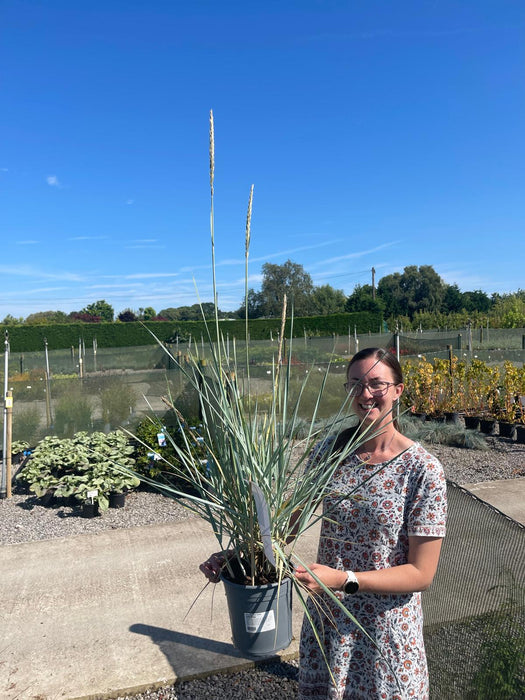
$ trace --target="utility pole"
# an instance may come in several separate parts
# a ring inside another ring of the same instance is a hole
[[[375,272],[376,272],[374,267],[373,266],[371,270],[372,274],[372,297],[374,301],[376,297],[375,291],[376,293],[375,286]]]

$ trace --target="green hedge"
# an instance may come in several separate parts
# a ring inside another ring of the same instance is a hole
[[[2,331],[8,330],[11,352],[27,352],[43,350],[45,337],[47,338],[49,350],[53,350],[78,346],[80,338],[86,345],[91,345],[95,337],[98,347],[124,347],[154,344],[156,341],[152,334],[162,341],[175,341],[177,335],[182,342],[191,337],[200,341],[202,335],[206,341],[208,335],[203,321],[149,321],[143,324],[139,322],[91,323],[3,326]],[[353,334],[355,326],[358,334],[377,332],[382,322],[381,317],[377,314],[364,312],[325,316],[295,318],[293,324],[293,337],[301,337],[305,334],[318,336],[347,335],[350,330]],[[280,319],[256,319],[249,322],[249,331],[251,340],[264,340],[269,338],[272,333],[275,338],[280,329]],[[219,321],[222,334],[241,339],[245,338],[245,321],[239,319]],[[209,332],[215,337],[215,325],[213,321],[208,321]],[[291,321],[287,320],[286,335],[290,337]]]

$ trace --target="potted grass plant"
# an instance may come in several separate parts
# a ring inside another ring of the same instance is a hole
[[[321,517],[317,506],[329,493],[334,507],[353,494],[333,494],[330,489],[331,476],[348,454],[374,434],[374,425],[349,439],[339,452],[320,451],[310,465],[307,458],[316,445],[329,436],[336,436],[348,427],[347,409],[349,397],[342,398],[340,407],[330,419],[319,422],[320,408],[330,380],[330,362],[325,369],[306,424],[301,409],[313,372],[303,374],[299,390],[292,391],[293,332],[287,339],[286,360],[283,349],[287,306],[284,298],[280,335],[263,400],[259,400],[256,383],[250,376],[250,350],[247,314],[244,348],[238,352],[234,341],[233,352],[229,352],[220,331],[215,278],[213,195],[214,169],[214,140],[213,117],[210,113],[211,248],[215,318],[206,324],[206,347],[196,344],[179,369],[199,397],[201,420],[198,432],[188,428],[188,422],[174,400],[166,399],[174,414],[176,436],[167,430],[165,436],[177,458],[169,462],[169,473],[177,479],[174,486],[159,479],[141,475],[141,480],[170,497],[181,499],[185,506],[210,525],[225,561],[222,577],[227,593],[234,645],[247,655],[257,657],[271,655],[291,642],[291,592],[309,616],[306,606],[307,592],[295,577],[294,568],[298,564],[311,571],[297,552],[297,542]],[[248,299],[248,268],[253,187],[249,196],[245,238],[245,298]],[[359,622],[332,591],[321,584],[326,594],[359,626]],[[207,455],[204,469],[201,452],[194,449],[197,440]],[[178,358],[171,355],[171,361],[177,366]],[[130,470],[116,464],[115,469]]]

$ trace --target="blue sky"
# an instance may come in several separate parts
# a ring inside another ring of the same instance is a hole
[[[211,301],[208,147],[208,115],[214,110],[216,139],[215,226],[219,306],[226,311],[240,306],[244,289],[244,231],[249,189],[254,184],[249,286],[258,289],[263,262],[282,264],[288,259],[303,265],[315,282],[351,292],[356,284],[370,283],[372,266],[378,279],[410,265],[432,265],[448,284],[457,283],[462,291],[512,292],[525,287],[525,146],[525,4],[520,0],[411,1],[267,0],[263,2],[151,0],[3,0],[0,11],[0,223],[2,231],[0,318],[47,310],[74,311],[103,298],[119,310],[151,306],[157,309],[196,303],[195,281],[202,301]]]

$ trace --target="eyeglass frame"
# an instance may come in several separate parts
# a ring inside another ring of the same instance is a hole
[[[358,380],[358,381],[352,383],[352,385],[349,390],[350,382],[345,382],[343,385],[347,393],[353,397],[357,397],[361,396],[365,388],[366,387],[371,396],[377,397],[381,397],[385,396],[391,386],[398,386],[398,382],[388,382],[384,380],[376,380],[387,386],[379,390],[380,394],[376,389],[375,393],[370,387],[370,383]],[[360,385],[360,391],[353,390],[358,387]]]

